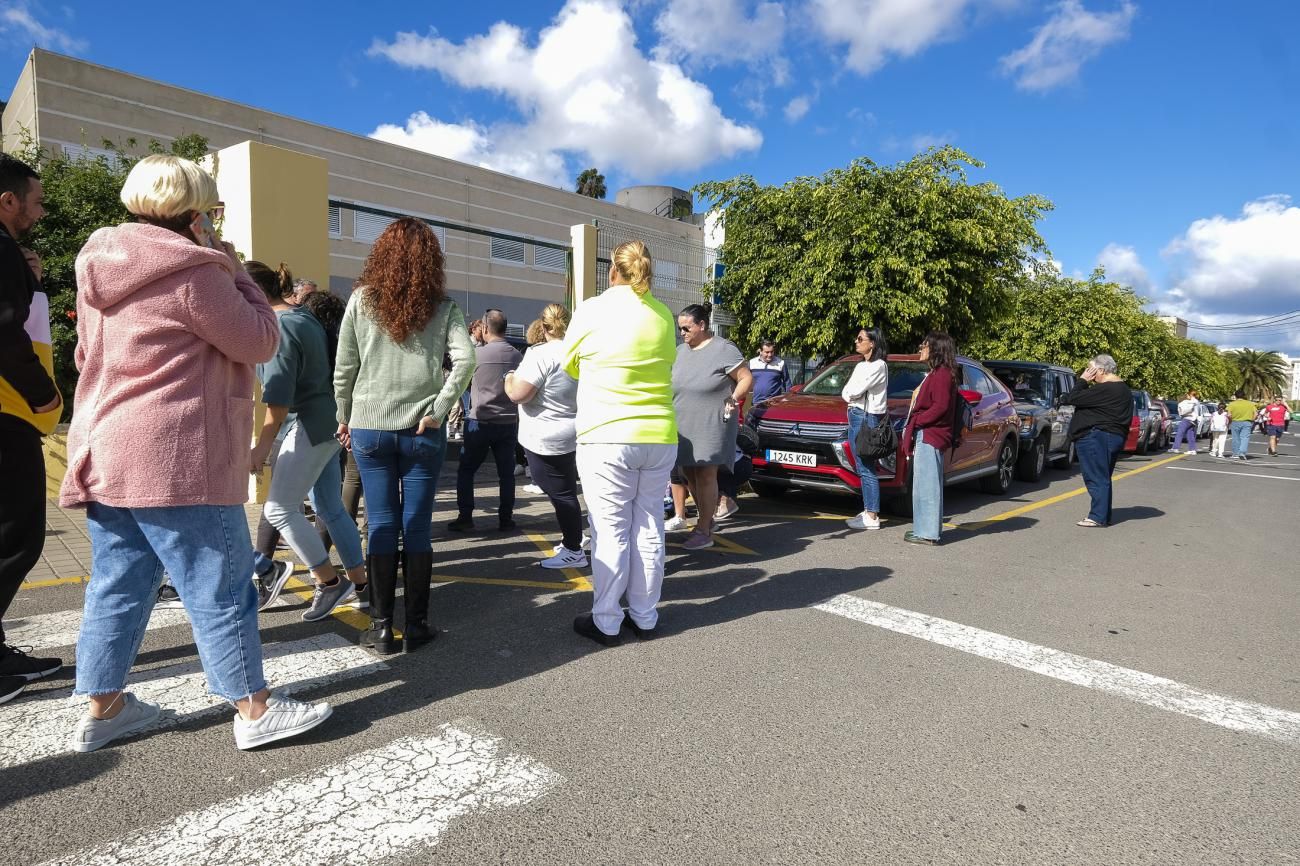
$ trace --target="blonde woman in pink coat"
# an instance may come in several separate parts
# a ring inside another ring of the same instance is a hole
[[[253,418],[254,365],[274,356],[279,338],[276,317],[260,288],[247,275],[230,245],[216,241],[208,214],[218,203],[215,181],[195,163],[178,157],[154,155],[141,160],[129,173],[120,198],[138,221],[95,231],[77,258],[77,363],[80,373],[68,443],[69,465],[60,495],[63,507],[85,507],[92,546],[92,570],[77,649],[76,693],[89,697],[89,710],[76,727],[71,748],[85,753],[153,725],[162,710],[124,690],[165,570],[183,599],[210,690],[236,706],[234,733],[238,748],[250,748],[308,731],[330,715],[329,704],[310,705],[271,694],[264,679],[250,541],[243,505],[247,498],[249,444]]]

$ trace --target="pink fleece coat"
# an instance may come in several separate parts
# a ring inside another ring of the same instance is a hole
[[[72,507],[92,502],[123,508],[243,504],[247,499],[248,465],[253,418],[254,365],[269,360],[276,352],[279,336],[276,317],[260,288],[222,252],[202,247],[169,230],[145,224],[126,224],[97,230],[76,258],[78,342],[75,359],[80,373],[68,443],[68,468],[60,494],[61,506]]]

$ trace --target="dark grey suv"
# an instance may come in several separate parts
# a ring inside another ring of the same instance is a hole
[[[1076,375],[1071,369],[1037,362],[984,360],[983,364],[1011,391],[1015,401],[1015,409],[1020,420],[1020,447],[1016,473],[1022,481],[1038,481],[1049,461],[1060,468],[1067,468],[1074,460],[1074,447],[1067,436],[1073,407],[1060,405],[1060,398],[1075,387]]]

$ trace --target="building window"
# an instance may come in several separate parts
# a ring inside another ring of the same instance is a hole
[[[373,243],[394,220],[392,218],[359,211],[354,211],[355,227],[354,236],[358,242]]]
[[[446,231],[445,227],[439,226],[430,226],[438,240],[440,249],[446,254]]]
[[[563,272],[566,267],[566,250],[534,246],[534,266],[539,269]]]
[[[89,147],[84,145],[71,143],[60,143],[61,148],[70,161],[76,162],[83,161],[90,161],[102,157],[110,168],[115,170],[121,168],[121,159],[116,152],[108,149]]]
[[[329,234],[336,237],[341,234],[341,214],[340,209],[336,206],[331,206],[328,208]]]
[[[525,246],[522,242],[492,237],[490,247],[490,255],[493,260],[520,265],[525,265]]]

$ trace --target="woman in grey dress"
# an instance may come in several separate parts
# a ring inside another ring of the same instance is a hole
[[[717,475],[719,466],[731,466],[734,459],[738,422],[738,408],[752,387],[752,376],[741,353],[733,343],[715,335],[710,329],[711,304],[695,305],[684,308],[677,318],[683,343],[679,345],[673,369],[673,389],[679,436],[677,464],[685,478],[698,512],[697,525],[682,545],[687,551],[713,547],[711,532],[718,501]]]

